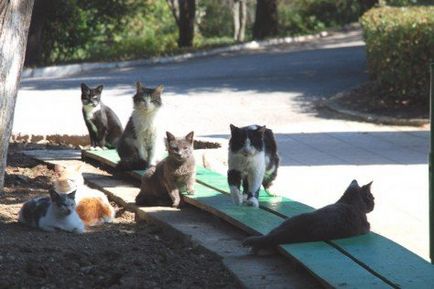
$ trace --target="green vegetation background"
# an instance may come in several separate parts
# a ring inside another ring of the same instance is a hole
[[[178,30],[174,19],[166,0],[66,0],[49,1],[39,0],[41,7],[35,9],[34,17],[38,18],[43,28],[40,36],[38,54],[26,62],[32,66],[89,61],[100,61],[125,60],[178,53],[184,51],[177,47]],[[372,1],[352,0],[280,0],[278,4],[279,36],[290,36],[318,32],[331,27],[338,27],[347,23],[354,22],[367,10]],[[197,0],[196,31],[193,49],[219,46],[233,43],[233,26],[231,0]],[[248,13],[247,18],[246,41],[251,40],[251,29],[254,20],[256,1],[248,0]]]

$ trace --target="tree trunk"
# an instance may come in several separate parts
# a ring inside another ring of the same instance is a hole
[[[34,0],[0,0],[0,134],[1,138],[0,143],[0,191],[2,191],[4,186],[4,176],[6,164],[8,147],[11,132],[17,92],[25,54],[28,33],[31,17]]]
[[[178,0],[179,10],[179,25],[178,23],[179,32],[178,47],[193,47],[194,30],[196,7],[196,0]]]
[[[278,20],[277,11],[277,0],[257,0],[256,13],[256,17],[253,29],[253,37],[256,39],[264,39],[264,38],[277,35]]]
[[[44,29],[46,20],[48,16],[47,13],[47,8],[51,5],[50,0],[35,0],[31,20],[28,36],[26,53],[24,66],[30,66],[37,65],[42,63],[43,44],[42,33]]]
[[[245,30],[247,19],[247,7],[246,0],[234,0],[233,7],[234,32],[234,40],[240,42],[244,41],[245,37]]]

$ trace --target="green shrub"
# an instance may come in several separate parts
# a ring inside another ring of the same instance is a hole
[[[278,10],[279,26],[279,33],[284,36],[288,35],[312,33],[321,31],[329,27],[338,27],[353,22],[357,21],[360,16],[369,8],[373,5],[375,1],[345,0],[338,1],[334,0],[285,0],[279,2]]]
[[[233,36],[233,23],[232,12],[231,7],[232,3],[224,3],[228,1],[214,0],[202,0],[198,2],[198,13],[197,17],[199,21],[198,26],[200,34],[205,37],[212,37]]]
[[[364,14],[361,20],[367,51],[368,66],[370,77],[374,80],[384,97],[391,97],[401,100],[411,100],[418,103],[427,103],[429,86],[429,63],[434,60],[434,7],[405,7],[401,8],[391,7],[374,8]]]

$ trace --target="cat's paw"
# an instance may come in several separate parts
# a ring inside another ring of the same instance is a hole
[[[258,199],[254,198],[256,197],[252,197],[248,199],[245,202],[245,203],[247,206],[251,206],[257,208],[259,207],[259,203]]]
[[[172,207],[175,208],[179,208],[180,202],[180,200],[176,200],[172,203]]]
[[[94,148],[95,151],[100,151],[104,149],[103,147],[97,146],[95,147]]]
[[[243,196],[239,190],[239,189],[234,186],[230,186],[230,191],[232,199],[232,200],[234,204],[239,206],[243,204]]]
[[[70,231],[73,233],[80,234],[84,233],[85,230],[84,227],[78,227],[74,228]]]
[[[190,195],[194,195],[195,194],[195,190],[193,189],[187,189],[187,194]]]

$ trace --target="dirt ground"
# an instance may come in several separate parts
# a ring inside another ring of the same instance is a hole
[[[408,119],[416,118],[421,119],[427,119],[429,116],[429,107],[426,103],[414,101],[413,99],[394,99],[383,97],[381,97],[381,92],[379,92],[374,84],[368,82],[350,91],[346,92],[342,98],[338,99],[338,103],[343,107],[356,111],[382,116],[388,116],[397,118]]]
[[[158,288],[241,288],[236,280],[224,267],[219,258],[191,242],[179,239],[155,226],[143,223],[135,224],[133,215],[117,207],[117,216],[114,223],[93,228],[81,235],[64,232],[49,233],[30,228],[17,223],[17,214],[23,202],[35,196],[46,195],[54,175],[51,169],[19,153],[12,148],[13,153],[9,154],[4,193],[0,195],[0,288]]]

